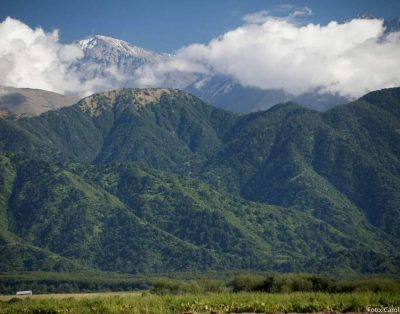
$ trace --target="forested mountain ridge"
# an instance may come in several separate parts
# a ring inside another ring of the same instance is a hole
[[[0,119],[0,207],[1,251],[0,270],[74,270],[83,267],[136,273],[212,269],[257,269],[262,270],[355,273],[399,272],[400,188],[400,88],[389,89],[371,93],[354,102],[320,113],[293,103],[280,104],[266,111],[242,115],[215,108],[187,93],[176,89],[122,89],[90,96],[73,105],[32,118]]]

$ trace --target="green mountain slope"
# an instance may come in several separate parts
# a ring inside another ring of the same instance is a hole
[[[159,271],[164,269],[163,265],[159,267],[161,254],[165,258],[164,262],[174,265],[185,265],[189,266],[195,262],[196,258],[201,256],[205,262],[209,259],[213,260],[212,254],[194,246],[187,244],[155,227],[147,224],[137,217],[121,201],[98,186],[94,187],[78,176],[68,171],[46,162],[34,160],[25,160],[16,164],[18,174],[15,181],[13,194],[10,198],[8,216],[10,223],[9,230],[25,241],[37,247],[42,247],[61,256],[75,259],[89,267],[98,267],[105,270],[116,269],[127,272]],[[161,252],[168,251],[168,256]]]
[[[304,109],[294,104],[279,105],[266,112],[257,113],[243,117],[232,130],[222,149],[205,168],[208,177],[217,177],[214,182],[220,182],[220,177],[229,178],[225,184],[233,191],[240,193],[244,198],[284,206],[292,206],[300,209],[313,211],[314,215],[328,222],[339,224],[349,232],[357,221],[374,225],[389,235],[390,241],[397,243],[400,227],[399,223],[400,149],[399,117],[395,115],[399,107],[399,103],[395,101],[398,94],[398,89],[382,91],[381,99],[375,95],[381,92],[368,95],[354,103],[337,107],[323,114]]]
[[[240,116],[208,105],[199,99],[181,91],[166,89],[123,89],[87,97],[73,106],[45,113],[37,117],[16,120],[0,119],[0,232],[0,270],[67,270],[88,269],[113,270],[133,273],[215,269],[246,269],[348,273],[400,272],[398,244],[400,216],[400,97],[399,89],[384,90],[366,95],[357,102],[337,107],[325,113],[319,113],[292,103],[278,105],[267,111]]]
[[[371,223],[393,236],[394,239],[399,239],[400,231],[400,218],[399,214],[400,200],[399,188],[400,184],[400,128],[399,101],[390,103],[390,98],[398,95],[398,91],[393,89],[393,93],[380,99],[369,95],[357,102],[327,112],[324,118],[333,128],[337,136],[328,138],[321,138],[314,163],[316,170],[330,180],[334,186],[365,211]]]
[[[138,90],[123,89],[91,96],[84,99],[77,104],[54,112],[47,112],[34,119],[19,119],[18,124],[43,147],[61,152],[64,158],[74,159],[79,161],[99,163],[132,161],[147,166],[163,169],[181,169],[183,164],[200,159],[215,151],[219,146],[223,135],[235,121],[238,115],[215,108],[188,94],[177,90],[161,89],[150,89]]]

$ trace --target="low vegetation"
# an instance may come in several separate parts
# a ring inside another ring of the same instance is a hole
[[[153,275],[133,275],[117,273],[97,272],[60,273],[52,272],[32,272],[10,273],[0,273],[0,295],[11,295],[20,290],[32,290],[35,294],[64,293],[75,293],[123,291],[148,291],[153,294],[163,295],[168,294],[208,293],[239,292],[255,292],[278,293],[306,292],[342,293],[365,292],[384,292],[400,294],[400,282],[398,277],[365,276],[348,279],[335,279],[329,276],[308,274],[279,274],[257,273],[239,273],[231,271],[213,272],[204,274],[188,273],[174,273],[167,276]]]
[[[304,292],[271,294],[258,292],[242,292],[238,293],[228,292],[216,292],[212,293],[205,293],[174,295],[169,294],[163,295],[145,294],[139,295],[104,295],[91,298],[78,298],[74,295],[64,299],[14,298],[0,303],[0,313],[103,313],[155,313],[186,313],[190,312],[207,313],[214,311],[221,313],[243,313],[247,312],[268,313],[278,312],[282,313],[295,312],[301,313],[329,311],[348,312],[357,312],[366,311],[368,307],[395,307],[400,305],[400,298],[399,294],[384,292],[377,293],[369,292],[343,293],[330,294],[318,292]]]
[[[400,307],[400,281],[395,277],[367,276],[349,279],[336,279],[327,276],[308,274],[279,274],[223,272],[207,273],[208,277],[192,273],[177,273],[162,277],[154,275],[132,275],[113,273],[64,273],[26,272],[0,274],[0,309],[0,313],[182,313],[186,312],[207,313],[214,311],[221,313],[231,313],[254,312],[258,313],[287,312],[317,312],[326,311],[355,312],[366,311],[367,307]],[[14,296],[16,290],[33,290],[33,296]]]

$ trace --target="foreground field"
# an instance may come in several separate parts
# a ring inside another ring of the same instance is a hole
[[[237,313],[254,312],[259,313],[296,312],[300,313],[337,311],[338,312],[366,312],[369,307],[381,308],[388,307],[400,307],[400,295],[396,293],[378,293],[366,292],[333,294],[308,292],[286,293],[271,294],[267,293],[230,293],[215,293],[172,295],[157,295],[146,293],[134,293],[74,294],[33,296],[28,298],[3,297],[0,306],[0,313],[123,313],[139,314],[150,313],[158,314],[191,312],[208,313],[215,311],[222,313]]]
[[[143,292],[125,292],[102,292],[80,293],[60,293],[48,294],[26,295],[19,296],[13,295],[0,295],[0,301],[7,302],[11,303],[18,302],[17,300],[24,300],[28,301],[35,300],[51,300],[74,299],[78,300],[81,299],[90,299],[110,297],[128,297],[141,296]]]

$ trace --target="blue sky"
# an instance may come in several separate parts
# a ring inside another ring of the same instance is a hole
[[[67,1],[45,0],[38,1],[14,0],[1,0],[0,9],[0,21],[4,20],[8,16],[18,19],[31,27],[39,26],[48,31],[59,29],[61,42],[66,43],[93,35],[98,34],[106,35],[125,40],[134,44],[157,51],[165,51],[170,52],[193,43],[205,43],[217,36],[242,24],[242,17],[247,14],[263,10],[269,11],[275,15],[285,15],[290,12],[278,9],[288,4],[298,8],[306,6],[312,9],[313,13],[302,21],[325,24],[333,20],[340,21],[351,18],[360,13],[366,12],[387,19],[391,19],[400,15],[400,0],[329,0],[299,1],[233,0],[137,0],[132,1],[124,0],[103,1],[99,0],[71,0]]]

